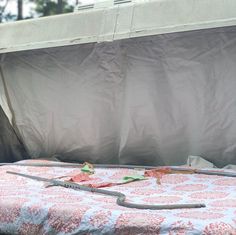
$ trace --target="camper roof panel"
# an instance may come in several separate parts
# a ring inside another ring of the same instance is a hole
[[[95,4],[88,8],[84,7],[74,13],[67,14],[17,22],[7,23],[0,25],[0,53],[44,48],[86,43],[97,42],[110,41],[128,38],[169,33],[202,29],[231,26],[236,25],[236,1],[232,0],[197,0],[162,0],[140,1],[125,1],[120,4],[108,4],[106,8],[104,4],[99,7],[95,7]]]

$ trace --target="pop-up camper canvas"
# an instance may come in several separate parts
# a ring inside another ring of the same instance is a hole
[[[0,232],[8,234],[230,234],[236,234],[236,172],[232,169],[215,169],[224,167],[233,168],[236,163],[236,5],[235,0],[156,0],[148,1],[116,2],[109,5],[101,4],[78,7],[78,11],[71,14],[4,24],[0,25],[0,132],[0,160],[3,164],[0,168]],[[51,179],[51,187],[46,187],[43,178]],[[28,175],[42,177],[37,179],[30,179]],[[106,196],[107,191],[119,193]],[[77,163],[68,165],[60,162]]]

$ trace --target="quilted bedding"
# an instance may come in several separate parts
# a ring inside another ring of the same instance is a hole
[[[161,210],[157,211],[132,209],[118,206],[114,197],[59,187],[45,187],[45,183],[14,175],[6,174],[7,170],[49,178],[64,176],[71,176],[80,173],[80,169],[76,168],[9,166],[1,166],[0,171],[0,234],[48,234],[118,234],[154,234],[183,235],[188,234],[223,235],[236,234],[236,178],[212,175],[190,174],[168,174],[163,176],[159,186],[154,178],[105,188],[109,190],[123,192],[127,197],[127,201],[136,203],[155,204],[190,203],[205,203],[207,208],[193,209]],[[99,183],[118,180],[127,175],[138,173],[133,169],[104,169],[95,169],[95,174],[91,176],[91,183]],[[34,162],[37,160],[27,160],[26,162]]]

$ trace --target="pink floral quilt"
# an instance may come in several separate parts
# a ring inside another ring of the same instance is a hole
[[[80,173],[80,169],[76,168],[9,166],[1,166],[0,171],[0,234],[17,234],[38,235],[43,234],[47,235],[58,234],[62,235],[70,234],[154,234],[183,235],[187,234],[222,235],[236,235],[236,178],[195,174],[165,174],[161,180],[161,185],[157,184],[154,178],[106,188],[109,190],[122,192],[127,196],[127,200],[134,203],[159,204],[186,203],[205,203],[207,208],[193,209],[163,210],[156,211],[132,209],[118,206],[114,197],[59,187],[57,186],[46,188],[45,183],[5,173],[9,170],[49,178],[74,175]],[[95,174],[91,176],[93,184],[118,180],[125,176],[137,173],[134,169],[95,169]],[[35,160],[29,160],[26,162],[35,162]]]

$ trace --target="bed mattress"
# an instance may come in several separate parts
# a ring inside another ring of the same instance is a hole
[[[125,193],[128,202],[147,204],[169,204],[192,203],[206,203],[206,208],[190,209],[160,210],[144,210],[122,207],[116,204],[116,198],[110,196],[64,188],[59,186],[45,187],[45,183],[14,175],[7,174],[6,171],[12,171],[49,178],[53,178],[65,176],[72,176],[80,173],[80,169],[76,168],[46,167],[16,166],[0,166],[0,234],[62,234],[162,234],[175,235],[196,234],[217,235],[236,234],[236,178],[212,175],[192,174],[166,174],[161,179],[161,184],[157,184],[157,180],[151,177],[146,180],[132,182],[127,184],[108,187],[104,189]],[[95,174],[91,175],[92,184],[115,181],[125,176],[138,173],[136,169],[107,168],[95,169]],[[27,160],[28,164],[37,160]]]

